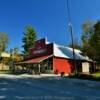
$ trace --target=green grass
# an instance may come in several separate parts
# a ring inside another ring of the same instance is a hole
[[[100,77],[100,72],[98,73],[91,74],[95,77]]]
[[[12,74],[12,71],[10,70],[0,70],[0,74]]]
[[[100,72],[92,74],[81,74],[68,76],[71,78],[76,78],[89,80],[96,81],[100,81]]]

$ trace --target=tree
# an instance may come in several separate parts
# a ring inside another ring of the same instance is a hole
[[[13,56],[14,62],[22,61],[23,60],[23,56],[20,54],[19,49],[18,47],[14,47],[13,50]]]
[[[90,40],[92,35],[93,35],[94,30],[93,29],[94,23],[92,21],[89,21],[85,22],[82,26],[83,31],[82,34],[81,41],[82,39],[82,51],[87,55],[90,57],[92,57],[92,52],[93,52],[91,48],[90,50],[91,47],[89,43]]]
[[[17,55],[19,55],[19,48],[17,47],[12,48],[14,49],[10,49],[11,59],[11,61],[15,60]]]
[[[23,46],[24,50],[24,52],[23,50],[24,55],[28,55],[28,52],[29,48],[33,46],[37,38],[37,34],[33,27],[30,25],[28,26],[26,26],[25,29],[24,36],[22,40],[24,44]]]
[[[0,52],[2,52],[6,50],[8,43],[9,39],[7,34],[2,32],[0,32]]]
[[[23,57],[21,53],[20,55],[19,48],[18,47],[14,47],[13,50],[13,55],[12,60],[13,58],[14,62],[22,61],[23,59]]]
[[[83,29],[81,40],[82,38],[83,45],[88,45],[89,43],[89,41],[94,31],[93,25],[94,27],[94,22],[90,21],[88,21],[86,22],[82,25],[82,31]]]
[[[100,65],[100,21],[96,21],[98,22],[94,25],[94,32],[92,36],[91,35],[90,43],[89,41],[91,48],[92,46],[93,51],[94,57],[93,56],[94,60],[96,60]]]
[[[83,26],[82,41],[82,45],[83,43],[82,48],[83,52],[85,53],[91,58],[96,61],[97,61],[98,64],[100,64],[100,21],[95,22],[97,23],[88,22],[84,23]]]
[[[19,53],[19,48],[18,47],[14,47],[13,49],[14,55],[18,55]]]
[[[74,47],[74,49],[78,49],[81,50],[81,45],[80,45],[76,43],[74,43],[73,47],[72,44],[67,45],[72,48]]]

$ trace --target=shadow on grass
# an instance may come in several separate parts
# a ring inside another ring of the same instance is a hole
[[[96,77],[90,74],[79,74],[75,75],[70,75],[69,78],[74,78],[85,79],[95,81],[100,81],[100,77]]]

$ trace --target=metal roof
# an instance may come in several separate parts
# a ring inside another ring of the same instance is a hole
[[[73,59],[73,49],[67,46],[57,45],[59,44],[54,43],[54,49],[53,53],[54,51],[54,56],[59,57],[68,58],[69,59]],[[82,51],[81,51],[77,49],[75,49],[75,59],[77,60],[81,60],[92,61],[92,60],[88,58],[90,57],[83,55],[82,56]]]

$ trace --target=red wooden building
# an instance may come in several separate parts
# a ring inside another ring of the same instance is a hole
[[[50,43],[44,38],[45,39],[41,39],[36,41],[34,46],[33,47],[29,49],[29,56],[25,57],[25,60],[24,61],[19,63],[20,64],[26,65],[28,64],[34,71],[37,70],[42,73],[52,72],[53,73],[61,73],[63,72],[69,74],[74,72],[75,70],[74,66],[73,65],[73,53],[72,48],[65,46],[59,45],[54,43]],[[76,63],[77,71],[80,72],[89,72],[90,67],[92,60],[90,60],[87,56],[83,56],[82,52],[79,50],[75,49],[75,53]]]

